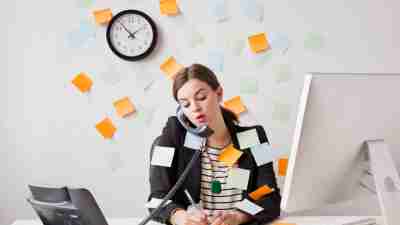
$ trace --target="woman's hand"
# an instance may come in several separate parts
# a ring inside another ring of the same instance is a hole
[[[251,220],[251,216],[248,215],[239,211],[232,211],[230,212],[219,212],[215,215],[211,221],[211,225],[237,225],[245,223]]]
[[[188,208],[188,210],[186,211],[182,209],[177,211],[172,215],[170,220],[173,225],[209,225],[207,218],[207,216],[204,211],[196,209],[197,208]]]

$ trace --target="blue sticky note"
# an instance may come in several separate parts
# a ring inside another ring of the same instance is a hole
[[[199,136],[193,134],[189,132],[187,132],[185,138],[184,146],[188,148],[194,149],[196,150],[200,150],[202,145],[203,140],[204,139]]]
[[[224,67],[224,56],[222,51],[211,51],[213,52],[209,52],[208,57],[208,63],[207,65],[214,71],[218,72],[222,72]]]
[[[264,6],[261,4],[257,3],[257,1],[255,0],[240,0],[240,7],[244,15],[250,19],[259,23],[263,21],[264,17]]]
[[[287,154],[287,151],[281,148],[279,148],[273,149],[267,142],[251,147],[251,152],[258,166],[261,166],[268,163],[272,162],[282,156]]]
[[[227,20],[228,18],[227,11],[226,0],[210,0],[208,1],[209,9],[209,15],[217,22],[222,22]]]
[[[69,32],[66,36],[66,40],[68,47],[73,48],[79,48],[83,47],[89,43],[89,42],[94,40],[96,36],[96,32],[94,24],[93,24],[88,21],[84,21],[80,23],[78,27]]]
[[[276,49],[282,53],[285,53],[288,49],[290,46],[290,42],[287,36],[281,33],[271,32],[269,32],[268,35],[269,42],[272,49]]]

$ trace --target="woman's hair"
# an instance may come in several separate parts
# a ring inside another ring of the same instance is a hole
[[[179,89],[187,82],[192,79],[197,79],[206,83],[210,86],[212,90],[216,91],[220,84],[216,76],[210,69],[203,65],[199,64],[192,64],[191,66],[182,68],[175,76],[173,84],[173,94],[174,98],[178,103],[177,94]],[[224,118],[230,121],[238,122],[238,118],[236,114],[230,110],[223,107],[221,107],[222,113]]]

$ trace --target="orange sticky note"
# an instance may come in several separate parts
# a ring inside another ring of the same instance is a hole
[[[247,38],[251,49],[254,53],[256,53],[269,49],[270,47],[265,33],[261,33],[253,35]]]
[[[112,20],[112,14],[111,9],[108,8],[108,9],[97,10],[93,12],[94,17],[97,24],[105,24]]]
[[[254,191],[249,194],[249,195],[252,199],[256,201],[260,199],[264,196],[274,191],[274,189],[272,189],[268,186],[266,185],[264,185],[260,187]]]
[[[89,91],[92,85],[92,80],[84,73],[79,73],[79,74],[75,76],[75,78],[71,81],[81,92],[85,92]]]
[[[161,14],[166,15],[174,15],[178,14],[178,8],[176,0],[160,0],[160,10]]]
[[[134,106],[128,97],[124,97],[126,98],[123,98],[114,102],[113,104],[116,110],[118,115],[121,117],[125,117],[135,112],[136,111]]]
[[[116,129],[112,122],[109,118],[106,118],[100,122],[97,125],[96,123],[96,128],[99,133],[105,138],[111,139],[113,136],[116,130]]]
[[[183,66],[177,63],[174,57],[170,56],[160,67],[160,68],[170,79],[174,79],[175,76],[178,71],[183,68]]]
[[[232,111],[238,115],[243,112],[246,111],[246,108],[242,102],[240,96],[236,96],[224,102],[224,106]]]
[[[233,166],[237,161],[243,153],[244,152],[237,150],[232,144],[230,145],[224,149],[222,151],[218,158],[218,160],[228,166]]]
[[[278,165],[278,175],[281,176],[286,176],[286,175],[288,160],[287,158],[281,158],[280,160],[279,158]]]

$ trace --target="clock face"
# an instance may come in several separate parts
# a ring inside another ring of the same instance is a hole
[[[107,41],[112,51],[120,57],[127,60],[132,60],[132,61],[141,59],[148,55],[153,49],[155,45],[157,37],[156,29],[154,23],[149,16],[140,11],[134,10],[125,10],[114,16],[109,25],[107,31]]]

